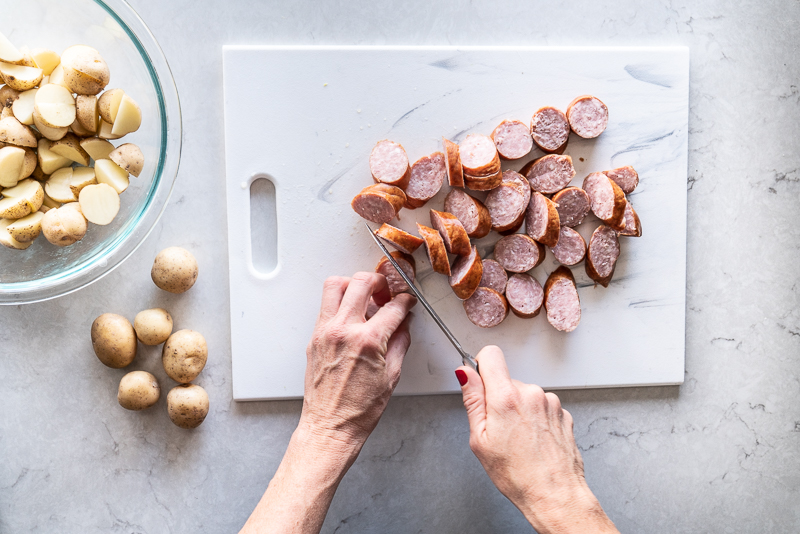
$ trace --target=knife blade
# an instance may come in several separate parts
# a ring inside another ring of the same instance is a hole
[[[406,274],[392,256],[377,234],[372,229],[365,221],[365,225],[373,239],[388,260],[403,279],[425,309],[459,353],[462,359],[462,363],[478,371],[478,365],[473,356],[466,352],[456,338],[431,306],[413,282]]]

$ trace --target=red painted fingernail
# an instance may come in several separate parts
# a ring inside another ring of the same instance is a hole
[[[463,386],[467,383],[468,379],[467,375],[464,370],[458,369],[455,372],[458,381],[461,386]]]

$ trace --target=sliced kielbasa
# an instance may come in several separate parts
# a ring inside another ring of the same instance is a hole
[[[544,260],[545,254],[545,249],[543,245],[525,234],[513,234],[502,238],[495,244],[494,254],[495,260],[506,270],[513,273],[519,273],[528,271],[539,265]]]
[[[482,177],[495,174],[500,170],[500,159],[495,145],[490,137],[480,134],[470,134],[459,144],[459,152],[463,171],[465,175],[470,175],[473,177]]]
[[[409,287],[394,267],[386,257],[382,257],[375,268],[375,272],[382,274],[386,277],[391,296],[393,297],[400,293],[409,291]],[[411,281],[415,282],[416,267],[414,257],[399,251],[392,251],[391,254]]]
[[[568,268],[561,266],[550,274],[544,287],[544,305],[549,323],[559,331],[570,332],[577,329],[581,316],[580,300],[572,273]]]
[[[450,276],[451,274],[449,259],[447,253],[444,243],[440,234],[437,230],[417,223],[419,233],[425,243],[429,260],[434,271],[438,273]]]
[[[506,297],[512,312],[519,317],[524,318],[531,318],[538,315],[543,302],[544,292],[542,287],[538,281],[530,275],[524,273],[511,275],[506,286]]]
[[[430,210],[430,218],[432,227],[436,229],[441,235],[448,253],[459,255],[466,255],[470,254],[471,247],[470,240],[464,227],[458,219],[450,213]]]
[[[352,209],[363,218],[372,222],[381,224],[386,223],[395,218],[406,202],[406,197],[402,189],[384,184],[375,184],[365,188],[353,198],[351,205]]]
[[[571,130],[580,137],[589,139],[598,137],[606,128],[608,123],[608,108],[602,101],[595,97],[590,95],[584,95],[576,98],[571,102],[567,108],[566,114]]]
[[[641,237],[642,233],[641,223],[638,215],[629,201],[628,200],[625,210],[625,228],[619,232],[619,236]]]
[[[451,187],[464,187],[464,180],[462,166],[459,152],[459,148],[457,144],[443,137],[442,138],[444,151],[447,167],[448,182]]]
[[[479,285],[482,277],[482,262],[475,246],[473,246],[469,255],[459,257],[453,265],[451,270],[452,272],[449,279],[450,285],[457,297],[462,300],[465,300],[472,296]]]
[[[490,328],[498,325],[505,319],[508,314],[508,303],[503,295],[490,288],[484,287],[478,287],[469,298],[463,301],[463,306],[468,319],[474,324],[483,328]]]
[[[526,231],[529,236],[535,240],[543,244],[551,247],[556,246],[560,233],[560,221],[557,209],[555,203],[540,193],[534,192],[531,197],[526,214]]]
[[[451,189],[448,193],[445,199],[444,206],[445,211],[454,215],[462,224],[469,237],[474,238],[481,238],[487,235],[491,231],[492,225],[490,214],[484,203],[460,189]]]
[[[593,280],[600,284],[604,287],[608,286],[613,276],[617,261],[620,254],[620,246],[616,231],[607,226],[603,225],[595,230],[590,238],[586,257],[585,268],[587,275]]]
[[[512,170],[506,170],[503,174],[503,182],[496,188],[490,191],[486,198],[485,204],[491,217],[492,229],[502,233],[520,227],[523,221],[528,204],[530,200],[531,192],[528,182],[520,175]]]
[[[443,185],[446,173],[446,165],[444,155],[440,152],[436,152],[430,155],[422,157],[412,165],[408,184],[405,188],[405,193],[407,197],[407,207],[412,209],[421,207],[437,194]]]
[[[543,152],[560,154],[564,152],[569,138],[570,128],[568,121],[564,113],[553,107],[543,107],[536,111],[531,120],[531,135],[534,142]]]
[[[607,225],[618,231],[624,229],[625,225],[625,220],[624,216],[626,201],[624,193],[616,183],[601,172],[596,172],[587,176],[583,183],[583,188],[589,196],[592,212]]]
[[[425,242],[420,238],[393,226],[384,223],[375,233],[389,243],[398,250],[406,254],[412,254]]]
[[[556,260],[563,265],[570,266],[578,264],[584,259],[586,252],[586,243],[582,236],[576,231],[570,227],[566,226],[562,226],[560,232],[559,240],[556,246],[551,248],[551,251]]]
[[[369,160],[369,165],[372,176],[375,182],[393,185],[404,189],[408,183],[410,176],[410,169],[408,157],[403,147],[398,143],[388,140],[382,140],[377,143],[371,152]]]
[[[556,205],[559,216],[560,224],[563,226],[574,227],[579,225],[590,211],[590,200],[588,194],[582,189],[578,187],[568,187],[553,195],[552,200]]]
[[[602,172],[618,185],[625,194],[630,194],[635,190],[639,182],[639,177],[637,171],[631,166],[625,166]]]
[[[487,287],[496,291],[501,294],[505,293],[505,288],[508,280],[508,276],[504,268],[496,260],[488,259],[482,259],[482,265],[483,271],[481,280],[479,284],[480,287]]]
[[[533,142],[531,135],[530,128],[522,122],[517,120],[504,120],[495,128],[490,137],[494,142],[498,153],[501,158],[508,160],[514,160],[522,158],[532,150]]]
[[[545,194],[552,194],[561,190],[569,184],[576,174],[571,157],[562,155],[551,154],[538,159],[532,162],[529,166],[523,167],[521,174],[527,178],[533,190]]]

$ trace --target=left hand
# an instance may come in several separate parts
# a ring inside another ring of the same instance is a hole
[[[410,343],[409,312],[416,303],[416,297],[403,293],[390,300],[386,278],[379,273],[358,272],[352,278],[332,277],[325,281],[319,318],[307,350],[307,366],[305,378],[305,393],[301,423],[306,425],[309,431],[340,442],[347,447],[360,448],[377,424],[399,380],[403,360]]]

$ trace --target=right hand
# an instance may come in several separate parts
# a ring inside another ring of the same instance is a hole
[[[470,427],[470,446],[496,487],[521,511],[540,534],[576,532],[618,532],[607,517],[586,483],[582,460],[573,435],[573,421],[569,412],[563,409],[557,395],[543,391],[539,386],[526,384],[510,378],[502,351],[497,346],[487,346],[477,356],[481,375],[466,365],[455,371],[460,382]]]

